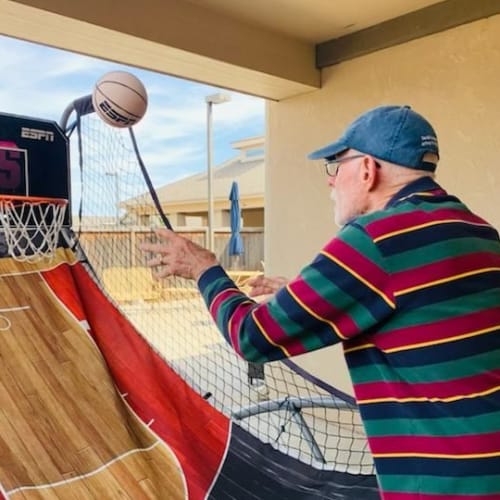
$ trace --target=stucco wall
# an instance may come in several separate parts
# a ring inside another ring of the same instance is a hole
[[[322,164],[305,159],[309,152],[334,140],[351,120],[365,110],[383,104],[408,104],[428,118],[436,129],[440,143],[441,159],[438,171],[438,181],[450,192],[460,197],[475,211],[500,229],[500,71],[500,15],[434,35],[327,68],[322,73],[322,89],[309,94],[268,105],[268,150],[266,178],[266,272],[293,277],[335,232],[332,209]],[[327,381],[351,393],[350,384],[340,349],[336,347],[297,359],[300,364]]]

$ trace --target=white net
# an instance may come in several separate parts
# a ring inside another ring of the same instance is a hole
[[[54,198],[28,197],[18,196],[0,196],[0,226],[4,234],[5,242],[9,255],[14,259],[20,262],[38,262],[44,259],[51,260],[57,247],[60,232],[63,222],[68,201],[64,199]]]
[[[79,242],[103,290],[150,344],[185,381],[214,407],[232,419],[233,423],[262,442],[290,457],[321,471],[345,472],[357,475],[371,475],[374,471],[359,413],[354,403],[340,399],[331,390],[304,376],[293,365],[278,361],[257,366],[245,362],[228,346],[214,324],[194,283],[174,277],[155,282],[146,263],[149,257],[139,250],[142,243],[156,241],[149,225],[160,225],[159,218],[138,167],[135,155],[128,143],[127,131],[107,126],[93,115],[87,115],[81,121],[83,167],[82,172],[82,216],[79,224]],[[262,246],[261,239],[255,239],[249,247],[251,251],[244,255],[245,269],[234,272],[236,276],[259,271],[249,254]],[[204,229],[175,227],[176,231],[202,245],[206,244]],[[226,259],[229,238],[216,233],[215,248],[220,261]],[[71,136],[72,146],[77,148],[77,137]]]

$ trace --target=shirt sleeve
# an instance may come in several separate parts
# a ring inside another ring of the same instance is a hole
[[[265,362],[298,355],[346,340],[370,330],[394,312],[395,307],[389,274],[384,267],[384,260],[373,241],[362,228],[350,224],[327,244],[310,264],[303,269],[297,277],[279,291],[267,302],[258,303],[240,291],[220,266],[211,267],[199,278],[198,285],[213,319],[225,338],[240,356],[251,362]]]

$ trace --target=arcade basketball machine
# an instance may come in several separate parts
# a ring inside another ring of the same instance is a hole
[[[52,256],[58,245],[64,245],[61,239],[61,228],[69,229],[71,225],[71,212],[67,207],[70,196],[70,179],[68,139],[57,123],[29,117],[0,113],[0,257],[10,256],[19,261],[26,262],[35,262]]]
[[[22,116],[0,113],[0,257],[10,256],[21,262],[34,262],[52,257],[58,246],[68,246],[71,223],[71,210],[67,209],[70,198],[70,159],[69,136],[64,128],[75,105],[80,106],[79,113],[83,114],[95,112],[108,125],[119,128],[129,128],[144,116],[147,106],[147,93],[142,83],[132,74],[122,71],[107,72],[96,84],[92,94],[79,99],[65,110],[60,125],[55,122]],[[170,228],[170,223],[165,219],[165,225]]]

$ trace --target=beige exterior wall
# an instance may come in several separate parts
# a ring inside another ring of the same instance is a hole
[[[447,190],[461,198],[475,211],[500,229],[500,95],[498,83],[500,79],[500,15],[489,18],[349,61],[323,70],[321,90],[268,105],[268,149],[266,179],[266,272],[292,277],[307,263],[335,232],[331,204],[322,163],[305,159],[309,152],[334,140],[354,117],[367,109],[383,104],[409,104],[430,119],[435,127],[440,141],[441,161],[438,170],[438,180]],[[302,366],[336,386],[352,392],[340,347],[335,347],[296,359]]]

